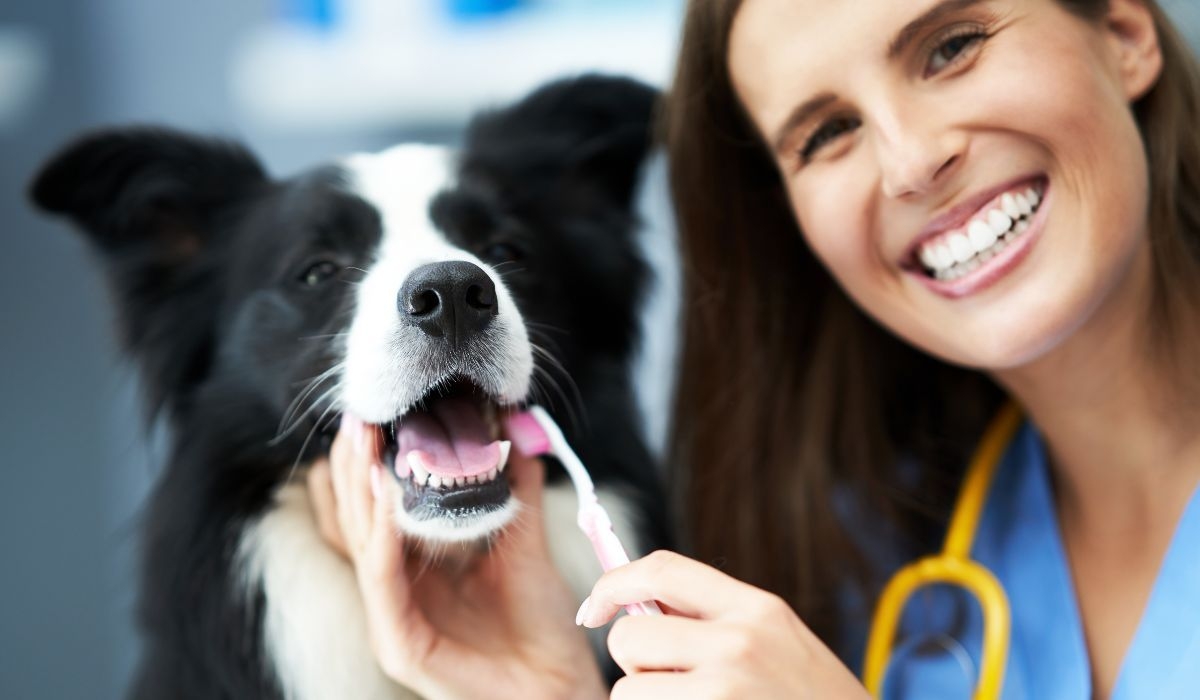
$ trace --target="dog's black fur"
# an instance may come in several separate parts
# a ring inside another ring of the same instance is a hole
[[[343,188],[338,167],[325,167],[285,180],[271,180],[253,154],[236,144],[155,128],[124,128],[89,134],[58,153],[37,176],[30,193],[41,209],[68,216],[88,235],[113,287],[122,345],[138,361],[151,410],[167,417],[172,438],[169,458],[150,500],[144,522],[140,622],[144,635],[143,661],[131,695],[141,698],[269,698],[281,695],[263,644],[261,601],[239,594],[238,545],[245,527],[272,507],[274,492],[297,468],[326,450],[336,411],[327,400],[282,430],[286,414],[309,380],[340,360],[333,337],[345,330],[353,311],[354,268],[366,267],[382,236],[380,215],[372,205]],[[638,506],[645,543],[664,541],[663,502],[649,453],[642,441],[629,373],[646,270],[636,253],[634,198],[639,169],[649,149],[655,92],[629,80],[588,77],[551,84],[514,106],[479,116],[469,127],[461,154],[458,185],[430,201],[430,215],[449,241],[498,266],[537,342],[547,348],[570,377],[539,359],[541,370],[578,387],[578,396],[560,397],[550,408],[599,484],[623,484]]]

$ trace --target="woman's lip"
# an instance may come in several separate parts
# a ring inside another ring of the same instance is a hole
[[[906,273],[916,276],[921,283],[939,295],[952,299],[959,299],[983,290],[1000,280],[1024,260],[1043,232],[1046,218],[1052,204],[1051,188],[1047,182],[1038,208],[1027,229],[1017,237],[1002,251],[970,273],[953,280],[939,280],[930,277],[923,269],[914,270],[908,269]]]
[[[1025,184],[1031,186],[1039,182],[1048,184],[1045,174],[1040,173],[1033,175],[1026,175],[1014,178],[1002,184],[989,189],[954,207],[930,221],[906,250],[901,260],[901,264],[906,267],[918,259],[918,252],[922,244],[930,239],[946,232],[962,228],[990,202],[1006,192],[1012,191]]]

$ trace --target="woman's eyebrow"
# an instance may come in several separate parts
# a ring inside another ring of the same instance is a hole
[[[822,109],[836,100],[836,96],[830,93],[822,93],[796,106],[789,114],[787,118],[776,131],[772,141],[774,153],[779,154],[783,152],[790,134],[796,127],[810,118],[812,114]]]
[[[940,22],[945,16],[984,2],[986,0],[944,0],[904,26],[895,36],[890,43],[886,56],[889,61],[896,59],[918,35],[924,31],[928,26]]]

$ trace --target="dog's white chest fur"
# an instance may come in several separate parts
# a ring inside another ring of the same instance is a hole
[[[325,700],[331,698],[354,698],[358,700],[396,700],[417,698],[412,692],[394,683],[382,673],[369,646],[365,614],[353,567],[325,544],[318,530],[305,486],[296,482],[284,485],[277,494],[275,507],[246,529],[241,545],[241,595],[254,595],[261,585],[265,600],[263,615],[263,642],[285,697],[291,700]],[[576,498],[569,484],[548,486],[544,496],[545,518],[552,557],[581,601],[601,573],[588,542],[575,526]],[[630,546],[636,544],[626,503],[617,493],[601,491],[599,496],[608,509],[619,535]]]

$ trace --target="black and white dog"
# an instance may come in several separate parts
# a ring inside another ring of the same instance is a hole
[[[629,80],[589,76],[549,84],[513,106],[476,117],[460,150],[412,144],[341,161],[285,180],[270,179],[254,156],[236,144],[159,129],[116,129],[85,136],[54,157],[34,180],[31,197],[44,210],[67,215],[87,233],[112,283],[123,344],[139,363],[151,408],[169,418],[171,451],[146,513],[140,617],[146,647],[133,695],[140,698],[395,698],[409,695],[382,676],[372,658],[352,568],[322,543],[298,469],[323,452],[342,410],[382,427],[403,499],[394,520],[410,537],[444,543],[481,541],[505,526],[516,510],[503,472],[508,446],[497,433],[496,411],[542,399],[593,474],[628,543],[641,549],[664,540],[663,498],[641,430],[629,373],[647,268],[637,253],[634,196],[650,143],[655,92]],[[585,589],[599,573],[575,524],[575,500],[567,481],[548,487],[545,516],[556,560],[572,582]]]

